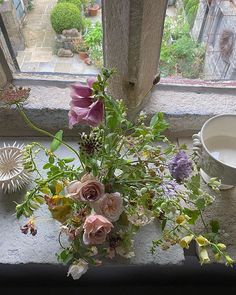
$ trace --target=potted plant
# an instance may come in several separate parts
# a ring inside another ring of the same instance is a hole
[[[80,59],[85,60],[87,57],[88,59],[88,47],[84,40],[82,39],[75,39],[75,41],[74,39],[72,43],[73,45],[74,51],[79,54]]]
[[[97,16],[98,11],[100,8],[99,4],[97,4],[95,0],[91,0],[89,4],[88,9],[89,16],[94,17],[92,16]]]

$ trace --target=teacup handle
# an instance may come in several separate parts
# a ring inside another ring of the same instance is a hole
[[[202,147],[201,138],[201,134],[200,132],[196,134],[195,133],[192,137],[193,141],[193,150],[200,158],[202,154]]]

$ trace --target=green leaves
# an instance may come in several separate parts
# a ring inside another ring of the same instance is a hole
[[[193,199],[195,199],[198,195],[199,197],[200,191],[200,174],[198,174],[193,176],[192,176],[190,181],[187,184],[187,188],[193,193],[189,196]]]
[[[196,207],[200,210],[204,209],[206,205],[205,199],[203,198],[198,198],[195,202]]]
[[[213,233],[218,233],[220,228],[219,222],[216,220],[211,220],[210,223],[211,229]]]
[[[160,133],[164,132],[168,127],[168,123],[164,120],[164,116],[163,113],[157,113],[157,114],[153,116],[150,123],[150,128],[151,126],[153,135],[157,136],[161,134]]]
[[[16,205],[16,215],[18,219],[22,216],[28,217],[32,216],[33,212],[39,208],[41,204],[45,203],[44,202],[44,200],[43,196],[35,194],[34,192],[30,193],[29,192],[25,195],[24,200],[24,202]]]
[[[63,130],[59,130],[55,135],[55,137],[52,142],[50,146],[50,148],[51,152],[55,152],[60,146],[62,142],[61,143],[63,136]]]
[[[191,224],[195,224],[195,223],[198,218],[200,214],[200,211],[198,210],[193,210],[188,208],[184,208],[183,211],[183,213],[187,215],[189,218],[188,223]]]
[[[69,264],[74,258],[73,254],[70,249],[69,250],[68,248],[63,250],[58,254],[56,254],[58,261],[59,262],[65,265]]]

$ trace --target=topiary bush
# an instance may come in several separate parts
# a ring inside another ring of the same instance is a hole
[[[82,8],[82,2],[84,1],[80,0],[58,0],[58,3],[69,3],[73,4],[78,8],[81,10]]]
[[[51,23],[53,28],[56,33],[60,34],[65,29],[70,29],[75,28],[79,30],[79,32],[82,28],[83,20],[83,18],[81,14],[81,10],[73,4],[71,3],[58,3],[53,9],[51,13]]]

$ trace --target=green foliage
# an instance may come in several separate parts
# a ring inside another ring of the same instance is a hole
[[[34,5],[33,1],[35,0],[29,0],[28,3],[28,8],[27,6],[28,11],[31,11],[33,9]]]
[[[192,26],[194,23],[198,8],[199,4],[199,0],[185,0],[183,1],[184,5],[184,8],[189,25]]]
[[[69,3],[58,3],[53,9],[51,13],[51,22],[52,26],[55,31],[55,32],[60,34],[65,29],[70,29],[75,28],[79,30],[79,32],[82,28],[83,20],[82,22],[82,17],[80,9],[73,4]]]
[[[160,59],[160,66],[161,72],[163,76],[172,76],[170,75],[181,76],[187,78],[198,78],[201,76],[204,59],[204,53],[205,51],[203,47],[192,39],[189,33],[190,29],[189,24],[185,20],[184,16],[180,15],[175,21],[170,17],[166,18],[163,38]]]
[[[69,3],[73,4],[78,8],[81,10],[82,8],[82,1],[80,0],[58,0],[58,3]]]
[[[85,40],[85,41],[89,47],[100,45],[102,44],[103,37],[102,24],[100,22],[96,22],[95,26],[89,28],[88,32],[87,33],[84,38]]]
[[[55,152],[60,146],[62,142],[63,132],[63,130],[61,130],[57,132],[54,139],[53,140],[50,146],[50,148],[51,152]]]
[[[0,6],[3,2],[3,0],[0,0]]]
[[[98,22],[94,25],[96,26],[89,26],[87,32],[84,37],[85,41],[89,48],[89,54],[90,58],[95,65],[99,68],[102,68],[103,64],[103,45],[102,47],[103,39],[103,35],[102,24],[99,22]]]

